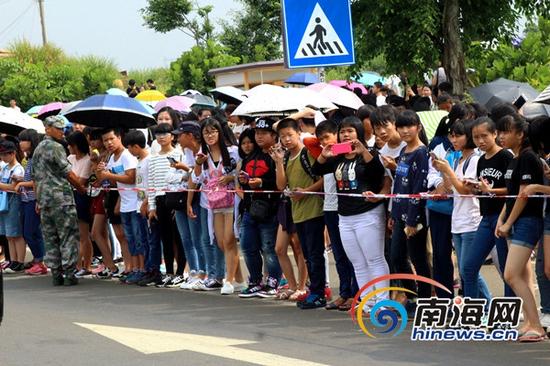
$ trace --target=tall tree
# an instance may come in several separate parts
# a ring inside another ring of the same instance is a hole
[[[177,29],[194,39],[196,46],[205,45],[207,41],[213,38],[213,26],[210,20],[209,15],[213,8],[212,6],[199,6],[197,1],[193,2],[189,0],[148,0],[147,6],[141,10],[146,26],[158,32],[165,33]],[[196,16],[192,18],[191,13],[196,11]]]
[[[435,0],[394,0],[390,1],[368,0],[353,0],[352,4],[356,42],[356,51],[358,59],[367,58],[372,54],[385,53],[387,60],[388,71],[398,73],[405,71],[414,79],[419,80],[423,71],[436,65],[436,61],[441,61],[446,70],[455,94],[463,94],[466,84],[466,75],[464,63],[464,54],[473,42],[494,42],[497,38],[511,39],[517,31],[517,22],[520,17],[530,17],[536,14],[548,14],[550,10],[550,2],[542,0],[487,0],[483,1]]]
[[[243,63],[276,59],[282,57],[281,44],[281,22],[280,18],[281,10],[281,0],[240,0],[244,7],[242,12],[229,16],[234,19],[233,22],[224,21],[222,24],[223,30],[220,36],[220,40],[231,55],[237,56],[241,57]]]

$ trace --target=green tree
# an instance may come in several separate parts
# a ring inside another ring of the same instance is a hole
[[[241,57],[241,61],[244,63],[277,59],[282,57],[281,40],[281,22],[280,18],[281,10],[281,4],[280,0],[239,0],[243,5],[243,10],[236,14],[232,14],[233,22],[223,21],[222,26],[223,30],[219,37],[222,44],[227,48],[228,52],[232,55]]]
[[[169,92],[169,94],[175,95],[180,93],[187,89],[194,89],[204,92],[215,87],[215,79],[207,73],[210,69],[234,65],[239,63],[240,59],[227,53],[224,47],[212,40],[209,40],[204,47],[199,46],[195,46],[190,50],[183,53],[178,60],[172,62],[170,67],[172,80],[172,87]]]
[[[197,46],[204,46],[208,40],[212,39],[214,30],[213,26],[210,20],[209,15],[213,8],[212,6],[206,6],[200,7],[197,2],[193,2],[189,0],[148,0],[147,6],[141,10],[146,26],[158,32],[165,33],[177,29],[181,31],[192,38]],[[192,18],[191,13],[196,11],[196,16]]]
[[[537,89],[541,90],[550,85],[550,20],[540,17],[537,22],[528,23],[524,39],[517,39],[512,42],[501,40],[495,45],[480,43],[473,44],[467,57],[467,66],[475,70],[470,78],[473,85],[488,82],[500,77],[528,83]]]
[[[463,94],[466,82],[466,74],[464,62],[464,53],[468,51],[472,42],[491,42],[498,38],[510,39],[516,31],[517,20],[521,17],[536,14],[547,14],[550,10],[550,1],[514,0],[461,1],[457,0],[394,0],[390,1],[368,0],[356,0],[352,3],[357,59],[366,58],[373,54],[385,54],[389,73],[397,73],[406,71],[412,79],[419,81],[424,71],[435,66],[438,60],[442,62],[453,85],[453,93]]]
[[[153,79],[158,90],[164,93],[168,92],[172,87],[172,81],[170,68],[148,68],[150,69],[129,70],[127,79],[134,79],[137,85],[144,85],[149,78]]]
[[[54,101],[72,101],[82,99],[94,94],[103,93],[112,85],[113,80],[119,76],[118,72],[112,61],[91,56],[80,58],[67,57],[62,50],[50,44],[44,47],[33,46],[28,42],[24,41],[16,43],[10,47],[11,57],[0,59],[0,103],[5,104],[12,98],[16,99],[22,109],[27,109],[33,105],[44,104]]]

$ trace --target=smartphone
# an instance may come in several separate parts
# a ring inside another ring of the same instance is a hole
[[[172,157],[170,157],[170,156],[166,158],[169,160],[170,164],[177,164],[178,161]]]
[[[242,170],[241,169],[240,173],[243,177],[244,176],[247,180],[250,179],[250,176],[246,171]]]
[[[346,142],[342,143],[339,143],[332,145],[331,150],[334,155],[346,154],[350,153],[353,149],[352,148],[351,142]]]
[[[522,94],[513,102],[513,104],[518,110],[522,108],[523,106],[527,101],[526,97]]]
[[[429,154],[433,160],[443,160],[437,156],[434,152],[430,152]]]

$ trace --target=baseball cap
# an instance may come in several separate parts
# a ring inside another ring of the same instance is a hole
[[[193,133],[191,134],[200,136],[200,133],[201,127],[198,122],[192,121],[185,121],[181,123],[180,123],[177,129],[171,132],[176,135],[178,135],[184,133]]]
[[[276,121],[274,119],[266,117],[261,117],[256,120],[255,127],[255,129],[260,129],[264,130],[275,131],[273,127]]]
[[[45,127],[53,127],[59,129],[64,129],[65,125],[65,123],[64,119],[60,116],[50,116],[45,119],[43,123]]]

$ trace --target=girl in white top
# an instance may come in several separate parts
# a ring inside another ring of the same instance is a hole
[[[175,110],[170,107],[161,108],[157,114],[157,124],[166,123],[170,125],[173,130],[177,129],[180,121],[180,114]],[[150,152],[152,156],[158,155],[161,149],[159,142],[155,138],[151,145]],[[177,143],[174,148],[181,151],[181,147]]]
[[[80,277],[91,274],[91,264],[93,253],[93,248],[90,236],[90,225],[91,221],[90,208],[90,199],[88,195],[75,192],[75,200],[77,211],[80,238],[79,259],[77,266],[78,270],[75,276]],[[92,173],[91,168],[92,167],[89,153],[90,149],[86,137],[82,132],[76,131],[67,137],[67,140],[70,154],[67,159],[72,165],[72,170],[77,176],[84,187],[87,187],[89,179]]]
[[[212,118],[202,121],[201,133],[203,138],[202,147],[203,153],[199,153],[196,158],[192,179],[196,183],[205,183],[212,186],[212,181],[216,179],[218,187],[225,186],[229,189],[234,189],[237,163],[239,159],[237,146],[226,147],[223,130],[220,122]],[[217,208],[212,210],[214,215],[214,231],[217,242],[224,254],[226,269],[225,282],[221,290],[221,294],[232,294],[234,290],[233,282],[237,281],[240,285],[243,281],[239,266],[239,256],[233,228],[234,212],[233,202],[225,208]]]
[[[469,181],[474,182],[477,178],[477,165],[480,155],[476,152],[472,134],[473,120],[459,120],[450,128],[449,137],[455,151],[462,151],[462,156],[458,161],[456,167],[452,168],[446,159],[432,159],[433,167],[443,174],[444,184],[447,186],[452,186],[453,192],[457,194],[472,194],[471,185],[466,184]],[[455,197],[453,201],[452,222],[451,230],[453,237],[453,241],[457,255],[459,270],[462,277],[464,270],[462,258],[468,257],[468,251],[472,249],[476,232],[481,221],[481,217],[478,200],[474,198]],[[486,283],[480,274],[478,279],[479,291],[479,297],[485,298],[490,301],[491,296]]]

